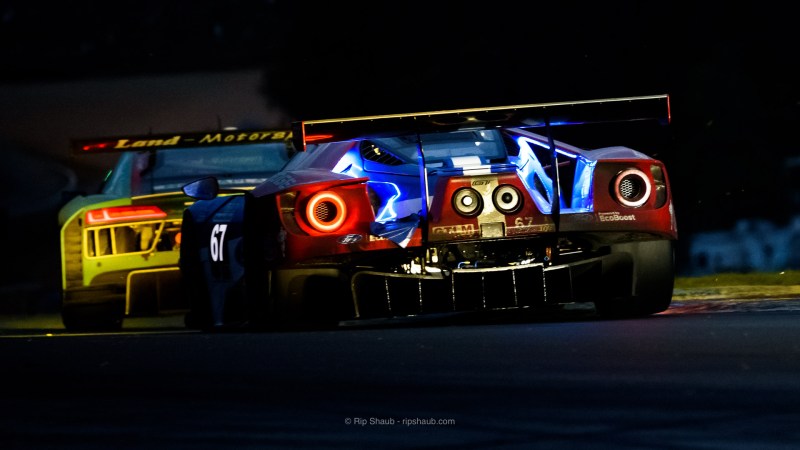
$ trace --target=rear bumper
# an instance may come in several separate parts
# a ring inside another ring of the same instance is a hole
[[[179,267],[162,268],[130,271],[127,278],[127,287],[125,299],[125,315],[148,315],[174,311],[188,310],[189,306],[181,290],[181,275]]]
[[[671,298],[674,278],[672,240],[653,240],[616,243],[593,253],[564,255],[558,264],[546,265],[540,262],[521,263],[490,267],[473,266],[431,271],[416,265],[415,273],[354,266],[287,268],[275,270],[272,282],[272,298],[295,309],[293,317],[319,312],[321,308],[336,309],[339,320],[351,320],[416,317],[425,315],[506,311],[566,309],[573,305],[590,303],[623,308],[643,314],[657,312],[667,307]]]
[[[65,290],[61,304],[63,309],[96,307],[103,305],[108,308],[118,309],[124,312],[124,316],[135,315],[140,316],[155,315],[166,312],[188,310],[188,305],[184,296],[181,291],[181,284],[180,271],[178,267],[167,267],[155,269],[136,270],[123,274],[119,277],[125,280],[125,284],[113,283],[103,283],[90,286]]]

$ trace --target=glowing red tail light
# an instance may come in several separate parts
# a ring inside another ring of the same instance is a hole
[[[311,143],[317,141],[324,140],[328,140],[334,137],[330,134],[318,134],[316,135],[307,135],[305,136],[305,140],[307,143]]]
[[[621,172],[614,178],[612,186],[612,193],[618,202],[626,207],[637,208],[645,204],[650,197],[652,188],[649,177],[642,171],[637,168],[631,168]]]
[[[167,214],[157,206],[117,206],[98,209],[87,211],[85,217],[85,221],[87,225],[94,225],[119,222],[126,222],[153,219],[161,219],[167,217]]]
[[[106,142],[95,142],[88,144],[83,145],[81,148],[82,151],[87,152],[92,152],[103,151],[113,149],[117,142],[115,141],[110,141]]]
[[[345,202],[339,195],[331,191],[324,191],[316,194],[309,199],[306,208],[306,216],[310,225],[319,232],[331,232],[337,230],[344,223],[347,211]]]

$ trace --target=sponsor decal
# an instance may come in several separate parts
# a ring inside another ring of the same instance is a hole
[[[623,215],[619,212],[607,212],[603,213],[597,213],[600,222],[608,222],[631,221],[636,221],[636,218],[634,214]]]
[[[138,140],[122,139],[118,139],[114,148],[121,149],[131,148],[175,146],[182,142],[185,145],[194,143],[203,145],[214,144],[253,143],[275,141],[283,141],[291,138],[291,133],[283,131],[267,131],[263,132],[249,132],[227,133],[221,132],[207,133],[203,135],[185,136],[177,135],[168,139],[142,139]]]
[[[526,232],[555,232],[555,224],[533,224],[531,225],[524,225],[513,227],[519,231],[520,230]]]
[[[337,240],[338,243],[344,245],[349,244],[353,244],[359,242],[363,239],[363,236],[359,234],[347,234],[347,235],[339,237]]]
[[[514,221],[514,229],[516,229],[516,232],[551,232],[555,231],[555,225],[551,223],[541,223],[537,224],[533,223],[534,219],[533,217],[517,217]]]
[[[228,133],[216,132],[218,133],[208,133],[198,140],[199,144],[230,143],[258,142],[275,141],[282,141],[291,139],[291,132],[279,131],[266,131],[264,132],[250,132]]]
[[[481,186],[488,185],[492,182],[489,180],[474,180],[476,181],[472,181],[471,185],[474,186]]]
[[[473,224],[461,224],[463,225],[441,226],[432,228],[432,233],[436,234],[457,235],[468,234],[472,234],[477,233]]]
[[[178,144],[182,136],[177,135],[169,139],[155,139],[139,140],[119,139],[114,147],[118,149],[134,148],[153,147],[174,146]]]
[[[270,130],[268,131],[230,131],[180,134],[176,135],[162,135],[135,137],[120,137],[101,140],[84,140],[76,141],[76,149],[82,152],[93,152],[123,150],[136,150],[148,148],[183,148],[210,145],[225,145],[248,144],[290,141],[292,137],[292,131]]]

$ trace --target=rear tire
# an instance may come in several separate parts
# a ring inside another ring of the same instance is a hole
[[[270,328],[284,330],[288,329],[319,330],[337,328],[344,308],[353,304],[345,278],[338,268],[320,268],[318,269],[294,269],[273,271],[270,276],[271,286],[268,321]]]
[[[61,310],[62,323],[67,330],[73,332],[119,331],[122,327],[125,314],[125,298],[124,289],[114,286],[109,287],[87,288],[69,291],[65,292]]]
[[[627,260],[631,266],[630,277],[626,276],[621,278],[630,282],[630,290],[624,295],[608,295],[595,301],[596,311],[603,317],[612,318],[640,317],[662,312],[669,308],[673,293],[675,266],[674,242],[670,240],[657,240],[617,244],[612,247],[612,257]],[[616,268],[604,268],[604,277],[606,281],[605,293],[612,293],[619,290],[620,286],[612,286],[614,278],[611,274]]]

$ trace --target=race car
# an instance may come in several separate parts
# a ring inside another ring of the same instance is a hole
[[[211,177],[188,184],[183,191],[199,200],[184,211],[181,269],[192,301],[186,322],[189,327],[210,330],[237,328],[323,327],[377,320],[498,311],[531,312],[581,303],[593,303],[598,313],[608,317],[651,315],[668,309],[672,297],[677,229],[666,165],[661,161],[625,146],[584,149],[553,139],[553,132],[561,127],[603,122],[646,121],[667,126],[670,119],[668,95],[630,97],[294,122],[293,135],[298,152],[283,170],[252,190],[236,196],[217,197],[218,183]]]
[[[259,184],[283,167],[292,154],[291,130],[220,131],[138,136],[122,136],[72,141],[72,152],[78,156],[109,152],[120,153],[115,167],[108,174],[98,194],[76,196],[59,210],[62,274],[62,293],[61,316],[65,328],[72,331],[91,330],[115,330],[121,328],[124,317],[156,315],[172,311],[186,311],[189,307],[181,293],[178,263],[181,235],[180,230],[183,211],[193,200],[182,193],[181,186],[200,177],[213,175],[224,188],[249,189]]]

